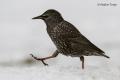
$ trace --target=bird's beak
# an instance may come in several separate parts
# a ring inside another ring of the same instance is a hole
[[[41,16],[34,17],[31,19],[43,19],[44,16],[40,15]]]

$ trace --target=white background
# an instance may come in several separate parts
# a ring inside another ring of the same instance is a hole
[[[108,0],[106,1],[100,0],[49,0],[0,0],[0,80],[55,80],[67,80],[65,79],[74,80],[72,79],[79,80],[119,80],[120,78],[120,64],[119,60],[120,54],[120,1],[118,0]],[[55,9],[59,11],[65,19],[66,20],[70,22],[78,28],[80,32],[84,35],[92,42],[106,52],[107,55],[111,57],[110,59],[106,59],[102,57],[85,57],[86,61],[85,62],[85,70],[81,70],[81,62],[76,58],[67,57],[60,54],[57,58],[45,61],[51,66],[47,67],[44,67],[42,63],[37,61],[33,60],[34,64],[30,62],[32,59],[29,54],[33,53],[35,55],[39,57],[43,57],[51,55],[54,51],[56,49],[54,45],[47,34],[46,30],[46,26],[44,22],[41,20],[32,20],[32,18],[41,14],[48,9]],[[111,3],[109,2],[117,4],[117,6],[97,6],[98,3]]]

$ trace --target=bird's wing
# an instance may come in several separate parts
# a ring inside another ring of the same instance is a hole
[[[85,37],[81,34],[79,35],[81,36],[74,38],[68,38],[68,42],[69,40],[70,42],[78,45],[79,46],[80,45],[81,47],[81,45],[87,48],[93,49],[92,50],[97,52],[100,53],[104,53],[102,50],[97,47]]]
[[[58,24],[58,29],[57,30],[62,32],[57,36],[60,37],[64,40],[66,45],[69,47],[70,47],[70,43],[73,43],[77,46],[81,46],[81,45],[85,48],[90,49],[99,53],[104,53],[102,50],[97,47],[92,43],[78,31],[75,27],[73,27],[75,26],[70,23],[66,21],[62,22],[59,26]]]
[[[75,26],[70,23],[66,21],[62,21],[64,22],[61,22],[58,26],[54,28],[58,35],[58,37],[67,38],[74,38],[79,36],[80,34],[80,33],[77,28],[73,27]]]

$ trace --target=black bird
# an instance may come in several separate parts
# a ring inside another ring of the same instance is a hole
[[[45,24],[46,22],[47,28],[47,32],[55,45],[57,48],[57,49],[51,56],[43,58],[38,58],[31,54],[31,55],[34,59],[42,61],[44,65],[49,65],[45,63],[44,60],[56,57],[59,53],[60,53],[67,56],[76,57],[80,57],[80,59],[82,62],[82,69],[84,69],[84,56],[102,56],[108,58],[109,58],[102,50],[97,47],[92,43],[77,30],[72,24],[63,19],[62,15],[57,11],[53,9],[50,9],[48,10],[41,15],[33,18],[31,19],[40,19],[44,20]]]

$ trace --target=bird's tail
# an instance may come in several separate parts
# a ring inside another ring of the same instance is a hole
[[[107,58],[111,58],[103,53],[102,56],[106,57]]]

